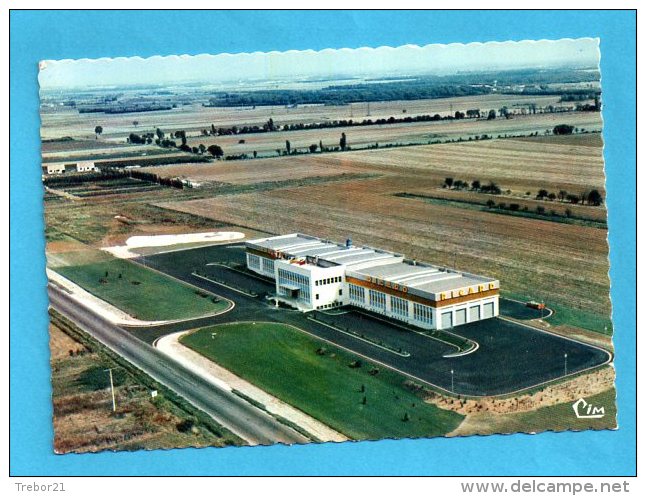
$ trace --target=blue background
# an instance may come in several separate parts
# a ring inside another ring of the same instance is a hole
[[[636,14],[632,12],[529,11],[367,12],[352,11],[202,12],[82,12],[14,11],[11,15],[11,117],[10,204],[11,208],[10,275],[10,386],[10,471],[12,475],[160,475],[257,474],[396,474],[477,475],[633,475],[636,471],[636,311],[636,151],[635,107],[636,101]],[[611,252],[611,275],[620,427],[619,431],[478,437],[450,439],[388,441],[285,447],[235,448],[55,456],[52,451],[52,417],[46,305],[42,191],[40,176],[37,62],[42,59],[83,58],[280,50],[482,41],[495,40],[554,39],[600,36],[604,107],[603,111]]]

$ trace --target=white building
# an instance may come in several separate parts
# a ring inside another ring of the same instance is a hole
[[[445,329],[467,323],[498,316],[499,280],[405,259],[403,255],[364,246],[356,247],[348,240],[344,245],[302,234],[286,235],[246,241],[247,268],[275,280],[277,296],[293,302],[302,311],[333,308],[345,305],[352,305],[426,329]]]
[[[82,161],[74,163],[52,162],[43,164],[42,167],[43,174],[47,175],[56,174],[96,171],[97,169],[93,161]]]

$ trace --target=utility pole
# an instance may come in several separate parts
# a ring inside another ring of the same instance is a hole
[[[112,408],[113,412],[116,412],[116,404],[113,380],[112,368],[104,370],[107,372],[109,372],[110,382],[112,401]]]

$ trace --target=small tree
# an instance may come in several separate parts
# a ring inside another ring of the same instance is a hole
[[[288,155],[291,153],[291,144],[289,140],[286,140],[285,144],[286,148],[286,151]]]
[[[480,190],[481,186],[481,184],[479,180],[473,180],[471,184],[471,189],[476,191]]]
[[[449,177],[448,177],[446,178],[445,179],[445,183],[444,181],[445,186],[449,189],[451,189],[452,186],[454,181],[453,178]]]
[[[103,130],[102,126],[98,125],[97,124],[94,131],[96,136],[96,140],[102,134]]]
[[[212,156],[218,159],[220,159],[224,154],[223,150],[219,145],[213,144],[208,147],[207,150]]]
[[[567,191],[565,190],[560,190],[558,194],[558,197],[561,202],[562,202],[566,199],[567,195]]]
[[[603,202],[603,198],[599,191],[596,189],[592,189],[594,190],[591,190],[587,197],[588,204],[591,204],[597,206],[601,205]]]
[[[553,128],[552,133],[555,135],[569,135],[573,134],[574,126],[569,125],[565,124],[559,124]]]
[[[310,154],[311,153],[315,153],[318,147],[319,146],[315,144],[311,144],[309,147]]]
[[[347,145],[347,141],[346,134],[342,132],[341,137],[339,143],[340,148],[343,152],[345,150]]]
[[[490,109],[488,113],[487,120],[492,120],[496,118],[496,112],[494,109]]]
[[[486,206],[489,208],[493,208],[495,205],[495,201],[491,199],[490,199],[486,202]]]

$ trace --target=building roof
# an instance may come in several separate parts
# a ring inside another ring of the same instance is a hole
[[[323,261],[329,264],[346,266],[346,275],[359,278],[374,278],[381,281],[407,287],[409,292],[424,295],[435,294],[498,281],[488,277],[471,274],[448,268],[404,259],[403,255],[366,246],[350,246],[302,234],[295,233],[286,235],[247,241],[247,246],[279,252],[288,257],[315,257],[316,263]]]

